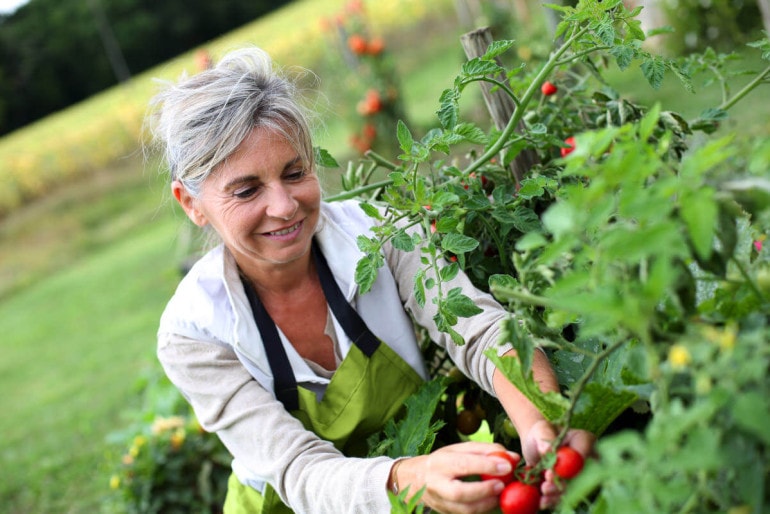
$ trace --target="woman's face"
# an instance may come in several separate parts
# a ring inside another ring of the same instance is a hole
[[[172,191],[191,219],[199,226],[210,224],[218,233],[241,267],[247,274],[252,270],[274,268],[294,262],[307,255],[319,216],[321,192],[316,174],[282,135],[265,128],[258,128],[253,130],[233,154],[213,171],[204,182],[199,199],[191,198],[181,184],[172,186]]]

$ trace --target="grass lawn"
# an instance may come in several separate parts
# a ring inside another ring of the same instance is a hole
[[[0,431],[3,435],[0,445],[0,495],[5,513],[98,512],[98,499],[107,489],[108,473],[102,469],[105,462],[105,434],[121,426],[120,413],[133,401],[132,388],[141,371],[152,360],[158,315],[176,283],[175,243],[176,223],[167,218],[127,235],[69,267],[3,301],[0,331],[3,335],[2,356],[0,363],[0,403]]]

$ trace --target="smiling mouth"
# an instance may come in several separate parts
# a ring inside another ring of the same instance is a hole
[[[302,222],[300,221],[288,228],[276,231],[269,232],[266,234],[273,236],[280,236],[289,234],[297,230],[300,226]]]

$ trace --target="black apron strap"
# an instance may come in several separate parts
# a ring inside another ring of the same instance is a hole
[[[299,403],[296,379],[294,375],[287,355],[274,322],[260,301],[253,286],[249,280],[241,277],[245,292],[249,301],[256,324],[261,336],[270,367],[273,375],[274,385],[274,392],[278,400],[282,402],[287,411],[291,412],[299,408]]]
[[[299,409],[299,404],[296,379],[274,322],[260,301],[250,280],[240,277],[257,326],[260,333],[274,380],[274,392],[278,400],[282,402],[288,411]],[[314,239],[312,246],[312,251],[320,281],[327,303],[348,337],[368,358],[372,356],[381,342],[369,329],[361,317],[348,302],[337,284],[325,258]]]
[[[371,357],[377,349],[381,341],[373,334],[355,309],[350,305],[340,289],[334,277],[322,252],[314,239],[312,246],[312,253],[315,260],[318,276],[327,302],[335,317],[342,327],[348,337],[367,357]]]

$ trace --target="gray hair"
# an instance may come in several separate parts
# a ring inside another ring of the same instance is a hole
[[[281,75],[274,69],[271,58],[264,50],[253,47],[232,51],[211,68],[190,77],[183,77],[178,83],[169,85],[150,102],[155,111],[149,121],[153,139],[162,149],[169,169],[171,180],[179,180],[193,197],[199,196],[202,184],[214,169],[231,155],[254,128],[266,128],[285,136],[309,167],[314,167],[314,156],[307,112],[300,104],[297,83]]]

